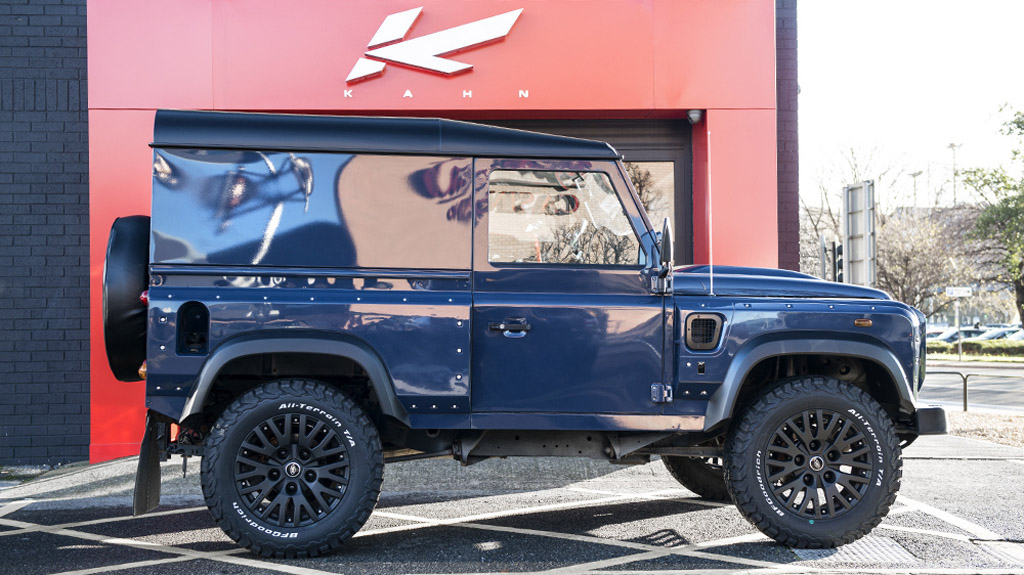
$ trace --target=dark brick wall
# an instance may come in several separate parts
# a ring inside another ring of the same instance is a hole
[[[86,86],[86,0],[0,0],[0,464],[52,464],[87,459],[89,438],[88,221],[88,154]]]
[[[778,207],[779,267],[783,269],[799,270],[799,167],[798,122],[797,26],[797,0],[776,0],[777,116],[778,174]]]

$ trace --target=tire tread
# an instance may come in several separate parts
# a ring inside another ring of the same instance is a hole
[[[784,545],[796,548],[830,548],[849,543],[863,537],[883,520],[896,498],[902,475],[899,441],[889,417],[877,402],[866,392],[850,384],[826,377],[801,377],[782,381],[753,401],[734,427],[726,444],[725,459],[726,480],[736,505],[746,519],[766,535]],[[797,532],[779,524],[758,508],[754,489],[746,485],[741,479],[755,473],[753,460],[748,456],[755,448],[753,441],[766,419],[783,408],[786,403],[812,394],[822,392],[842,397],[865,412],[880,428],[878,436],[893,455],[890,467],[895,467],[885,481],[886,496],[856,528],[842,533],[813,535]]]

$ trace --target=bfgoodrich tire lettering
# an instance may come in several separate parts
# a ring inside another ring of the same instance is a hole
[[[854,541],[869,532],[887,513],[899,489],[902,469],[899,443],[891,421],[881,406],[866,393],[853,385],[824,377],[807,377],[785,381],[763,393],[753,401],[735,424],[727,441],[724,461],[727,484],[741,513],[761,531],[784,545],[803,548],[828,548]]]
[[[202,464],[202,483],[205,500],[218,524],[235,541],[259,555],[286,558],[314,556],[335,550],[367,521],[379,497],[384,467],[378,433],[363,411],[350,399],[319,382],[304,380],[284,380],[268,383],[239,397],[224,411],[208,437]]]

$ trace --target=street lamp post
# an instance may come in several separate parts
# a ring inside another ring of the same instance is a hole
[[[919,171],[913,172],[909,174],[913,180],[913,192],[912,207],[916,207],[916,181],[919,176],[922,175],[923,171]]]
[[[949,143],[948,148],[952,151],[953,169],[953,205],[955,206],[957,202],[957,186],[956,179],[957,175],[956,162],[956,157],[957,149],[961,147],[964,144]]]

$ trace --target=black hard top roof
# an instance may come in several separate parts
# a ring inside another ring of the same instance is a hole
[[[607,143],[434,118],[378,117],[353,117],[201,111],[158,110],[156,114],[153,148],[240,149],[257,150],[328,151],[397,154],[496,157],[579,159],[619,159],[619,154]]]

